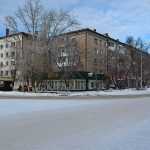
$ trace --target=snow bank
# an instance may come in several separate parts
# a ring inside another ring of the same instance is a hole
[[[150,93],[150,88],[143,90],[128,89],[122,90],[114,90],[98,91],[90,91],[74,92],[55,92],[39,93],[35,93],[19,92],[14,91],[10,92],[2,92],[1,90],[0,95],[1,96],[15,96],[20,97],[18,96],[23,97],[39,97],[37,96],[43,97],[47,97],[47,96],[51,97],[68,96],[118,96],[135,95],[149,95]]]
[[[140,90],[130,89],[127,89],[123,90],[113,90],[99,91],[95,91],[79,92],[73,92],[69,94],[72,96],[81,96],[79,95],[84,96],[115,96],[119,95],[117,96],[132,95],[149,95],[150,93],[150,89]]]

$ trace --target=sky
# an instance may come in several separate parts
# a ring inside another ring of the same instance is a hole
[[[144,40],[148,42],[150,41],[150,0],[41,0],[44,5],[48,8],[69,10],[77,19],[80,23],[81,24],[81,28],[86,28],[88,27],[92,29],[96,29],[98,32],[103,33],[109,33],[110,36],[116,39],[119,39],[124,42],[127,36],[134,36],[135,38],[140,37]],[[24,0],[0,0],[0,35],[4,34],[3,18],[4,16],[8,15],[12,15],[15,11],[17,7],[17,6],[22,4]]]

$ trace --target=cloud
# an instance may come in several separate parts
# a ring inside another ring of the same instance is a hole
[[[79,0],[41,0],[41,3],[48,8],[68,8],[79,3],[81,1]],[[16,10],[18,6],[20,6],[26,1],[24,0],[10,0],[12,1],[8,0],[0,0],[0,14],[9,14]]]
[[[82,27],[87,27],[96,28],[98,32],[104,33],[108,32],[109,33],[115,38],[119,38],[124,41],[126,36],[131,35],[137,37],[139,36],[144,38],[149,41],[150,33],[150,24],[149,26],[150,20],[150,0],[141,0],[143,1],[135,0],[128,0],[124,1],[118,0],[94,0],[90,1],[84,0],[41,0],[44,5],[48,8],[62,8],[68,10],[72,10],[72,13],[75,15],[82,25]],[[3,16],[12,14],[16,10],[17,6],[23,4],[22,0],[0,0],[0,19]]]
[[[4,28],[5,28],[3,24],[4,16],[11,15],[13,15],[17,9],[17,7],[22,5],[25,1],[26,0],[0,0],[0,35],[2,35]],[[73,5],[77,5],[80,1],[81,0],[41,0],[41,2],[46,8],[55,9],[62,9],[62,8],[67,10],[71,9]]]
[[[95,0],[92,5],[82,6],[74,9],[73,13],[74,12],[82,24],[86,27],[86,26],[90,27],[97,28],[98,31],[104,33],[108,32],[116,38],[121,38],[123,41],[127,35],[132,35],[136,37],[141,36],[139,37],[144,37],[150,33],[150,28],[149,24],[150,20],[149,15],[150,17],[150,2],[149,0],[145,0],[141,1],[135,0],[129,1],[131,0],[121,1],[117,0],[115,1],[109,0],[111,1],[105,0],[99,0],[101,1]]]
[[[70,7],[70,6],[78,4],[80,1],[81,0],[43,0],[43,3],[47,4],[47,6],[52,7],[62,8],[63,7]]]

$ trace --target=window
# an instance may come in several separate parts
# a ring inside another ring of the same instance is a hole
[[[76,42],[76,38],[72,38],[71,40],[74,44]]]
[[[61,50],[62,54],[65,53],[65,49],[62,48]]]
[[[16,45],[16,43],[15,42],[11,42],[11,47],[15,47]]]
[[[3,71],[1,71],[1,76],[3,76]]]
[[[0,49],[3,49],[3,45],[0,45]]]
[[[62,57],[62,63],[65,63],[67,58],[68,57]]]
[[[0,66],[3,67],[3,62],[2,63],[1,61]]]
[[[95,37],[94,42],[97,46],[98,42],[98,41]]]
[[[65,51],[64,47],[60,47],[58,48],[60,55],[62,55],[66,52]]]
[[[96,47],[95,50],[95,55],[99,54],[99,51]]]
[[[15,61],[11,61],[11,65],[15,65]]]
[[[108,42],[108,46],[110,47],[114,47],[116,45],[112,42]]]
[[[16,43],[15,41],[15,47],[21,47],[21,41],[17,41]]]
[[[94,61],[95,65],[97,63],[97,59],[95,57]]]
[[[15,56],[15,52],[11,52],[11,57],[14,58]]]
[[[1,58],[3,58],[3,53],[1,53]]]
[[[5,75],[8,76],[8,71],[5,71]]]
[[[94,88],[94,82],[91,82],[91,88]]]
[[[7,66],[8,66],[9,62],[7,60],[6,65]]]
[[[100,53],[102,56],[103,54],[103,50],[101,48]]]
[[[7,49],[9,47],[7,42],[5,46]]]
[[[100,40],[99,43],[100,48],[102,48],[102,40]]]
[[[11,75],[14,76],[15,74],[15,70],[11,70]]]
[[[8,57],[8,52],[6,52],[6,57]]]
[[[85,88],[85,81],[81,81],[81,89],[84,90]]]

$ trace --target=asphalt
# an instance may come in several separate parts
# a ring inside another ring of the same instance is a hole
[[[86,101],[80,105],[75,105],[79,102],[73,101],[63,101],[64,105],[68,105],[68,107],[53,109],[46,109],[44,106],[44,109],[35,111],[33,110],[29,111],[27,106],[27,112],[23,113],[22,112],[18,112],[14,114],[5,115],[0,117],[0,150],[101,150],[148,150],[150,146],[150,116],[150,103],[149,98],[140,98],[138,95],[138,98],[132,99],[122,99],[115,101]],[[7,103],[7,105],[0,103],[0,110],[10,111],[11,113],[11,108],[16,106],[16,100],[14,105]],[[58,105],[59,101],[58,102],[51,103],[51,101],[42,101],[53,108],[55,104]],[[20,105],[18,109],[22,108],[31,104],[27,102]]]

